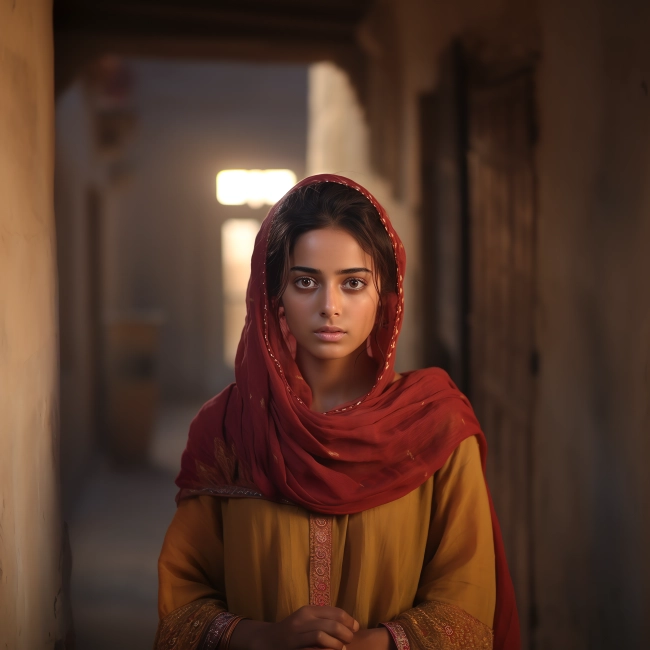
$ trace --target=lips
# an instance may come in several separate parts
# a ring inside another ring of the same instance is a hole
[[[327,342],[336,342],[345,336],[346,332],[340,328],[328,326],[321,327],[313,333],[322,341]]]

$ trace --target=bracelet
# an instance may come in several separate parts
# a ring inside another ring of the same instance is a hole
[[[223,635],[219,644],[219,650],[228,650],[230,645],[231,638],[235,628],[244,618],[243,616],[234,616],[229,622],[228,626]]]
[[[397,650],[410,650],[410,646],[408,638],[403,628],[399,623],[392,621],[388,622],[382,623],[379,624],[386,628],[394,641]]]
[[[232,623],[237,617],[229,612],[225,611],[218,614],[209,625],[199,646],[200,650],[216,650],[219,646],[225,634]]]

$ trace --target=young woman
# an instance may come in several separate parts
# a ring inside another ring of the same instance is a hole
[[[236,382],[206,404],[192,423],[179,477],[178,508],[166,536],[159,562],[159,624],[156,649],[203,650],[369,649],[519,648],[519,630],[514,597],[499,530],[484,478],[486,443],[470,405],[443,370],[433,368],[398,375],[394,370],[395,350],[403,316],[404,249],[383,208],[366,190],[347,178],[321,174],[301,181],[270,211],[256,239],[247,298],[247,315],[236,359]]]

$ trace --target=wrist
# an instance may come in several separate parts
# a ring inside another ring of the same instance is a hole
[[[353,642],[346,646],[351,650],[395,650],[395,646],[388,630],[382,627],[368,629],[362,630],[356,633]]]
[[[374,639],[374,643],[372,647],[383,650],[396,650],[392,637],[389,631],[384,627],[379,627],[372,630],[375,632]]]
[[[239,622],[232,635],[229,646],[230,650],[270,650],[265,643],[268,638],[268,628],[271,624],[269,623],[245,619]]]
[[[390,631],[386,628],[384,627],[379,628],[381,629],[385,632],[387,639],[387,644],[386,648],[388,648],[388,650],[397,650],[397,646],[394,638]]]

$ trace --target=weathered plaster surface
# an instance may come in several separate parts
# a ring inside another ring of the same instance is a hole
[[[57,364],[56,289],[52,195],[53,161],[53,92],[51,2],[47,0],[0,2],[0,431],[0,648],[18,650],[53,647],[65,634],[67,612],[62,583],[64,558],[59,507],[56,368]]]

